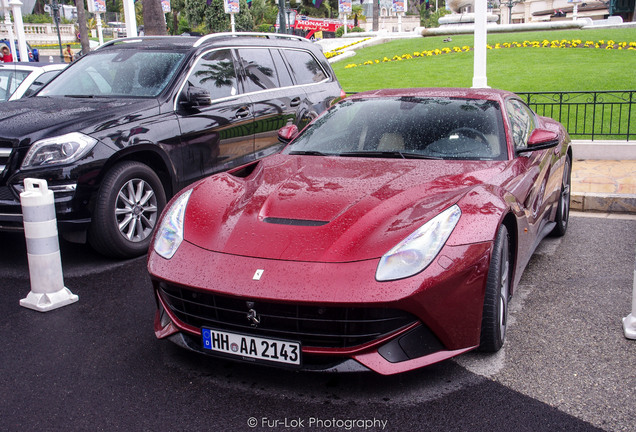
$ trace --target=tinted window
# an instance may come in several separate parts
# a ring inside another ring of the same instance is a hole
[[[57,96],[144,97],[155,97],[167,86],[184,56],[182,53],[149,50],[143,51],[128,49],[122,49],[112,50],[106,49],[102,51],[98,50],[84,57],[63,71],[60,75],[38,94],[38,96]]]
[[[514,144],[516,149],[523,149],[527,147],[527,141],[531,133],[535,126],[534,121],[534,116],[530,109],[521,101],[514,99],[507,100],[506,106],[509,118]]]
[[[210,93],[212,99],[216,99],[233,96],[238,93],[238,82],[234,65],[230,50],[220,50],[207,53],[197,62],[188,79],[188,83],[193,86],[204,88]]]
[[[240,61],[246,75],[245,92],[252,92],[276,88],[280,86],[275,65],[269,50],[254,48],[252,49],[239,49],[239,55]]]
[[[346,99],[332,108],[323,115],[288,147],[284,152],[315,152],[356,157],[398,157],[481,160],[502,160],[507,158],[503,127],[503,118],[500,107],[496,102],[480,100],[406,97],[392,98]]]
[[[58,70],[45,72],[38,76],[35,80],[28,88],[25,92],[23,97],[27,97],[35,93],[53,78],[60,73],[59,69]]]
[[[273,57],[281,87],[285,87],[294,85],[292,78],[283,58],[280,50],[272,50],[271,52]]]
[[[306,84],[317,83],[327,79],[327,76],[318,62],[309,52],[297,50],[289,50],[284,52],[284,54],[290,65],[293,74],[296,80],[297,84]]]

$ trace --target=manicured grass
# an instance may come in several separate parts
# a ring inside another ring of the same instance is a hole
[[[591,48],[527,48],[491,49],[487,51],[488,86],[517,92],[540,91],[575,91],[636,90],[636,50],[611,50]],[[473,51],[444,54],[401,61],[381,62],[384,57],[391,58],[405,54],[445,48],[473,46],[473,35],[455,35],[449,43],[442,42],[447,36],[407,39],[399,40],[358,50],[357,55],[333,64],[334,69],[345,91],[352,92],[383,88],[418,87],[471,87],[473,74]],[[636,42],[636,28],[624,29],[606,29],[509,33],[489,33],[487,42],[492,46],[508,42],[570,40],[593,41]],[[372,65],[361,65],[366,61],[381,61]],[[344,68],[352,62],[361,66],[351,68]]]

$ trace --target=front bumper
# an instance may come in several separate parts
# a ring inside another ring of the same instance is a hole
[[[259,303],[265,302],[329,308],[383,308],[403,312],[413,317],[412,321],[354,346],[314,346],[303,344],[303,370],[362,370],[369,369],[382,374],[392,374],[407,371],[438,362],[475,348],[479,345],[483,300],[489,261],[491,243],[484,243],[444,248],[434,262],[420,274],[400,281],[377,282],[374,277],[377,260],[348,263],[326,263],[284,262],[228,255],[203,250],[185,241],[171,260],[165,260],[151,251],[148,266],[155,290],[158,308],[155,320],[155,333],[158,338],[167,338],[190,350],[211,354],[202,348],[200,324],[190,325],[162,292],[161,286],[166,284],[199,294],[213,293],[230,298]],[[257,269],[264,270],[262,278],[257,281],[252,277]]]

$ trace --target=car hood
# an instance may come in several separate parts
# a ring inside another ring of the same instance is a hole
[[[419,227],[448,207],[456,203],[470,191],[494,180],[503,171],[505,162],[489,161],[442,161],[363,159],[276,155],[261,161],[246,177],[240,177],[245,170],[219,174],[205,179],[194,187],[186,212],[184,234],[185,240],[205,249],[224,253],[261,258],[316,262],[349,262],[380,257]]]
[[[32,97],[0,104],[0,136],[4,139],[14,141],[18,145],[30,145],[35,141],[42,138],[77,131],[90,135],[104,129],[142,117],[146,117],[157,114],[159,107],[157,99],[132,99],[88,98],[84,99],[67,97]]]

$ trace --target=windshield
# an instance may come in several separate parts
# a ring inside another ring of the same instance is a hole
[[[11,69],[6,69],[2,68],[4,69],[0,69],[0,101],[8,101],[15,91],[25,78],[29,75],[30,71],[17,70]]]
[[[129,49],[123,49],[117,50],[111,49],[92,53],[73,64],[41,91],[37,96],[102,97],[156,97],[167,86],[184,56],[184,53],[151,50],[141,51]]]
[[[356,99],[344,100],[322,115],[283,151],[288,154],[327,155],[353,157],[381,157],[443,159],[500,160],[507,158],[502,115],[499,104],[493,101],[461,99],[410,97]]]

